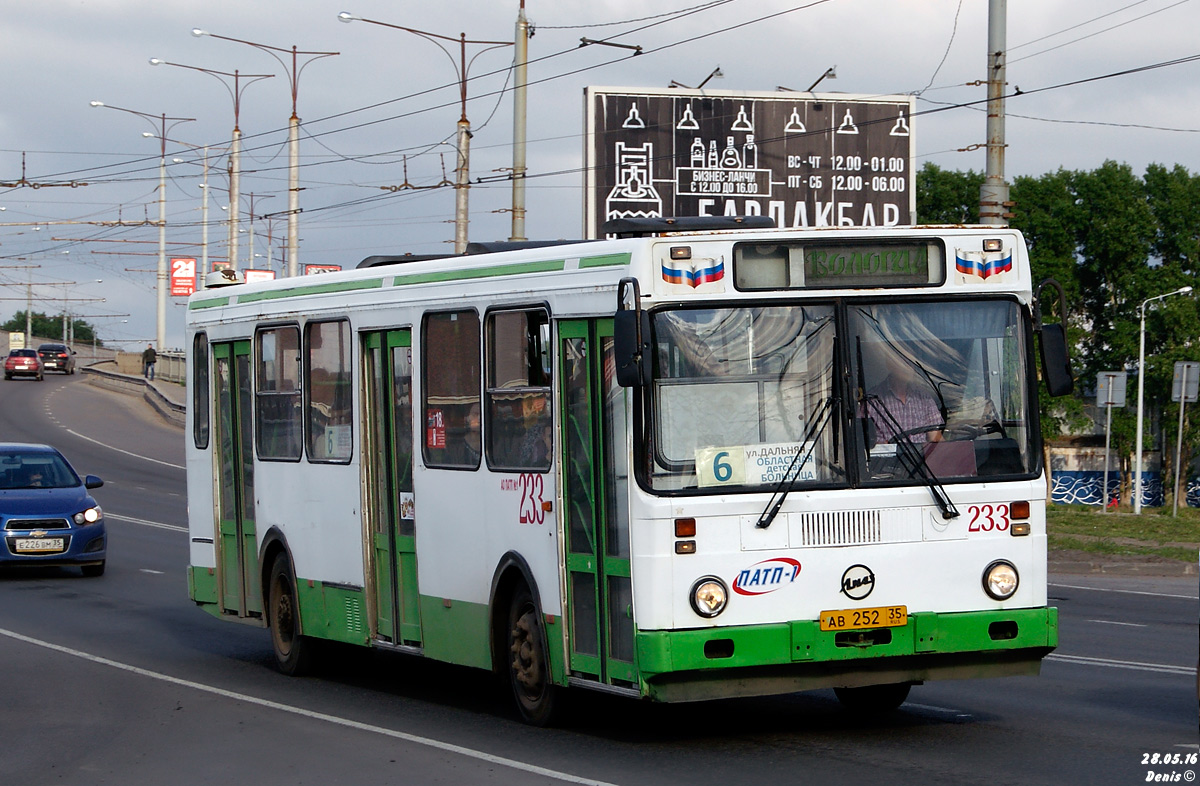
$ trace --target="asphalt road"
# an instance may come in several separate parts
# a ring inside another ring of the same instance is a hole
[[[782,784],[1145,783],[1149,774],[1200,774],[1200,766],[1152,766],[1152,754],[1197,754],[1197,580],[1052,576],[1051,594],[1060,610],[1061,644],[1038,677],[939,683],[916,687],[899,712],[868,720],[844,711],[829,691],[770,698],[663,707],[592,694],[574,695],[570,716],[558,729],[532,729],[517,722],[504,693],[482,672],[354,648],[334,649],[318,677],[291,680],[274,672],[265,630],[213,619],[187,601],[183,430],[165,424],[138,399],[98,390],[71,376],[0,383],[0,440],[44,441],[60,447],[80,472],[103,476],[106,485],[96,492],[109,527],[108,572],[100,579],[84,579],[73,569],[0,573],[0,784],[530,784],[549,783],[678,784]]]

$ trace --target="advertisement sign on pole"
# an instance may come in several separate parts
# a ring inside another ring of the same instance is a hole
[[[585,91],[585,236],[595,239],[603,222],[612,218],[757,215],[771,216],[779,227],[826,226],[883,226],[912,223],[915,209],[914,139],[910,122],[916,100],[911,96],[855,96],[842,94],[719,92],[704,90],[587,87]]]
[[[170,258],[170,292],[172,296],[178,296],[187,297],[194,293],[196,286],[197,262],[195,258]]]
[[[253,269],[247,269],[243,271],[245,283],[249,284],[258,282],[274,280],[277,276],[273,270]]]
[[[321,274],[340,271],[343,266],[335,264],[305,264],[304,269],[304,275],[308,275]]]

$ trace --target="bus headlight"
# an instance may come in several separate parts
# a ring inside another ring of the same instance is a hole
[[[713,618],[720,614],[727,604],[728,594],[727,588],[719,578],[712,576],[707,576],[695,581],[690,594],[690,600],[693,610],[699,615],[706,618]]]
[[[1009,562],[1002,560],[997,560],[989,565],[985,570],[983,576],[983,587],[989,596],[997,600],[1005,600],[1011,597],[1017,590],[1019,583],[1019,578],[1016,568]]]
[[[75,524],[80,526],[95,523],[103,517],[102,509],[97,506],[75,514],[73,517]]]

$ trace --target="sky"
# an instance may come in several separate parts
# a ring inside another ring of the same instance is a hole
[[[202,0],[6,0],[0,44],[0,322],[23,309],[30,291],[36,312],[70,312],[94,324],[102,339],[134,349],[155,337],[161,114],[187,122],[168,121],[166,208],[168,256],[202,256],[203,147],[209,147],[209,255],[225,256],[226,157],[235,117],[229,82],[189,68],[149,64],[150,59],[241,75],[241,258],[253,229],[257,267],[280,269],[286,235],[286,211],[290,51],[339,53],[328,57],[299,56],[300,178],[299,263],[353,266],[370,254],[441,253],[453,249],[454,192],[438,183],[453,179],[455,126],[459,113],[457,41],[447,53],[417,34],[357,21],[342,24],[338,12],[458,39],[512,41],[519,0]],[[527,237],[534,239],[582,237],[583,87],[665,88],[672,81],[695,86],[719,66],[723,75],[706,86],[719,91],[803,90],[834,66],[837,78],[823,80],[817,92],[916,96],[914,168],[930,162],[947,169],[984,170],[988,3],[980,0],[776,0],[525,0],[534,35],[529,43]],[[1006,177],[1097,167],[1108,159],[1126,163],[1139,175],[1153,162],[1200,172],[1200,58],[1200,1],[1196,0],[1007,0],[1008,85],[1006,136]],[[473,132],[470,200],[470,240],[509,238],[511,186],[503,177],[512,163],[511,46],[469,45],[467,113]],[[165,328],[168,348],[183,344],[185,299],[170,298]],[[286,50],[285,66],[254,46],[191,34],[193,28]],[[642,55],[614,47],[579,45],[581,36],[642,46]],[[253,193],[254,225],[245,220]],[[112,106],[152,115],[153,122]]]

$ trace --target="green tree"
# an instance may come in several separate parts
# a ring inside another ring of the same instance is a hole
[[[61,337],[63,332],[63,314],[49,315],[39,312],[32,312],[31,321],[32,335],[47,338]],[[92,343],[95,334],[94,327],[84,320],[73,319],[74,340],[79,343]],[[0,330],[8,332],[24,332],[26,328],[26,312],[22,310],[16,312],[12,318],[0,326]],[[95,343],[99,346],[103,346],[103,342],[97,338]]]
[[[969,224],[978,222],[979,192],[985,176],[981,173],[944,170],[931,162],[926,162],[916,174],[917,183],[916,208],[918,220],[923,224]]]

